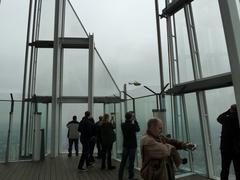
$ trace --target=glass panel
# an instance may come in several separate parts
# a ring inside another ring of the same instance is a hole
[[[55,7],[55,0],[42,0],[41,16],[40,23],[39,40],[53,40],[54,36],[54,25]],[[26,26],[27,22],[25,25]]]
[[[12,122],[12,127],[11,136],[10,140],[9,161],[16,161],[18,160],[19,150],[19,140],[20,128],[21,108],[21,102],[15,102],[14,107],[13,117]],[[7,138],[9,126],[9,115],[11,104],[11,102],[9,101],[0,101],[0,115],[1,113],[0,122],[0,162],[6,161],[5,160],[6,150],[7,142]]]
[[[137,134],[137,142],[139,143],[142,136],[146,133],[147,127],[147,123],[150,118],[153,117],[153,113],[152,110],[155,109],[156,109],[156,97],[154,96],[144,98],[136,99],[136,118],[139,124],[140,128],[140,132],[138,133]],[[135,164],[136,162],[136,166],[140,168],[142,166],[141,162],[142,164],[140,146],[138,143],[138,145],[136,159]]]
[[[15,99],[20,99],[21,97],[23,77],[24,57],[25,57],[26,31],[28,15],[28,1],[23,1],[15,0],[7,1],[3,1],[0,5],[0,20],[1,24],[0,33],[0,37],[1,41],[0,46],[0,65],[1,69],[0,84],[1,84],[0,91],[0,97],[5,99],[9,99],[9,94],[10,92],[14,93]]]
[[[61,137],[61,145],[60,150],[63,154],[64,153],[68,152],[68,143],[67,134],[68,130],[66,126],[67,123],[73,119],[71,118],[75,115],[77,116],[77,120],[80,122],[81,121],[83,116],[84,116],[85,111],[88,109],[88,105],[86,104],[69,104],[67,103],[62,105],[62,127],[61,132],[62,130]],[[79,152],[81,152],[81,148],[80,147]],[[79,146],[81,147],[81,143]]]
[[[53,50],[51,49],[40,49],[38,50],[37,65],[36,84],[36,95],[39,96],[51,96],[52,94],[52,76],[53,60],[52,62],[53,56]]]
[[[207,174],[205,157],[203,141],[202,137],[203,137],[201,129],[199,113],[198,109],[197,98],[195,93],[190,93],[192,94],[186,94],[185,96],[187,113],[188,117],[190,134],[190,138],[193,143],[197,144],[197,148],[194,152],[193,150],[193,171],[202,174]]]
[[[127,111],[133,111],[133,100],[127,100]]]
[[[66,2],[65,23],[65,31],[64,36],[67,37],[87,37],[87,35],[82,26],[80,20],[75,12],[75,11],[72,6],[70,2],[68,1]]]
[[[66,96],[87,96],[88,94],[88,50],[84,49],[74,49],[68,50],[70,49],[65,49],[64,51],[63,80],[63,95]]]
[[[10,144],[10,148],[9,161],[15,161],[19,160],[19,147],[20,141],[19,137],[20,133],[21,115],[21,107],[22,103],[20,102],[15,102],[14,105],[14,111],[13,115],[12,128]]]
[[[193,12],[195,21],[196,31],[198,39],[199,48],[202,68],[203,76],[205,77],[227,72],[231,71],[230,70],[228,55],[225,39],[222,23],[219,7],[218,0],[202,0],[200,1],[195,1],[191,4],[193,4]]]
[[[109,74],[100,57],[96,51],[95,50],[95,55],[94,76],[94,95],[97,96],[115,96],[113,95],[119,96],[119,92],[117,88]]]
[[[188,37],[186,24],[184,11],[182,10],[175,15],[176,25],[176,29],[178,53],[178,57],[180,76],[180,82],[184,82],[194,80],[192,63],[191,57],[189,43]]]
[[[93,117],[94,117],[96,123],[98,120],[100,115],[103,115],[103,104],[94,104],[94,113]]]
[[[208,113],[210,125],[210,129],[212,142],[212,147],[214,164],[215,176],[220,177],[221,167],[220,148],[219,150],[220,144],[221,126],[216,120],[219,115],[229,109],[231,105],[235,103],[234,89],[231,87],[228,88],[224,88],[215,90],[206,91],[206,96],[208,108]],[[231,168],[230,175],[232,179],[235,179],[233,168]]]
[[[1,116],[0,127],[0,145],[1,143],[0,148],[0,161],[5,161],[5,157],[7,142],[7,136],[9,124],[9,118],[10,106],[10,102],[2,101],[0,101],[0,108],[1,106],[0,111]]]

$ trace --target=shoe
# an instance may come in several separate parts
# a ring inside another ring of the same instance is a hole
[[[68,156],[69,157],[71,157],[73,155],[69,153]]]
[[[84,172],[88,171],[88,169],[82,168],[78,168],[79,171]]]
[[[79,153],[76,153],[76,156],[79,156]]]
[[[91,163],[86,166],[88,167],[90,167],[94,166],[95,163]]]
[[[115,166],[111,166],[107,168],[110,170],[113,170],[117,168]]]

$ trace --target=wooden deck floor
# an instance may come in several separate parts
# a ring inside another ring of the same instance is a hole
[[[87,172],[80,172],[77,168],[79,160],[79,157],[66,158],[66,156],[62,156],[55,159],[48,158],[44,161],[40,162],[26,162],[10,163],[6,165],[0,163],[0,180],[69,180],[113,180],[117,179],[117,170],[100,170],[100,162],[97,162],[94,166],[89,168]],[[118,165],[119,163],[113,162],[114,165]]]
[[[97,162],[94,167],[89,168],[89,172],[78,172],[77,167],[79,161],[79,157],[68,158],[65,156],[61,156],[55,159],[48,158],[44,161],[40,162],[24,162],[10,163],[6,165],[4,164],[0,164],[0,180],[117,180],[117,172],[118,168],[115,170],[110,171],[108,170],[100,170],[100,162]],[[205,178],[201,178],[197,176],[194,176],[186,178],[181,178],[181,180],[187,180],[190,178],[191,180],[195,179],[200,180],[205,180]],[[141,180],[137,172],[135,176]],[[114,165],[119,166],[116,161]]]

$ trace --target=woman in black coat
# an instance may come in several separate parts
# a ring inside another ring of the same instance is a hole
[[[115,169],[114,165],[113,167],[111,161],[111,156],[112,148],[113,144],[116,139],[116,135],[114,131],[115,127],[115,125],[113,125],[113,120],[110,121],[110,117],[109,114],[104,114],[101,127],[100,128],[100,135],[102,147],[102,162],[101,169],[105,169],[106,167],[106,155],[107,157],[107,161],[108,169],[110,170]]]

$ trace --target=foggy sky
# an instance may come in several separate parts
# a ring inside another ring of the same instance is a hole
[[[80,19],[89,33],[94,33],[96,46],[121,90],[124,83],[136,80],[147,86],[159,85],[159,72],[156,29],[155,18],[154,1],[144,0],[71,0],[72,3]],[[26,36],[26,32],[28,9],[28,0],[9,0],[1,2],[0,9],[0,69],[1,73],[0,80],[1,85],[0,90],[0,94],[5,93],[4,97],[8,97],[8,93],[13,92],[21,97],[24,61]],[[195,0],[193,3],[193,9],[195,17],[201,59],[204,76],[214,75],[220,73],[228,72],[229,68],[228,57],[226,47],[217,0]],[[191,80],[192,77],[190,53],[184,18],[181,11],[176,17],[180,65],[183,79]],[[39,62],[37,82],[38,92],[42,92],[46,94],[51,93],[51,70],[52,52],[48,50],[41,50],[39,57]],[[42,17],[40,36],[40,40],[51,40],[53,36],[54,1],[43,0]],[[168,74],[167,58],[166,27],[166,21],[161,19],[162,41],[164,64],[164,74]],[[71,67],[67,67],[71,73],[71,68],[74,68],[72,72],[78,71],[78,67],[71,63],[73,61],[67,60]],[[74,28],[78,26],[78,23],[71,14],[69,18],[73,17],[71,22],[72,26],[67,28]],[[69,73],[65,73],[66,79],[71,80],[74,76],[70,76]],[[163,9],[163,0],[160,0],[160,10]],[[78,82],[79,75],[76,76],[73,82]],[[70,82],[69,80],[68,87],[73,90],[73,87],[69,87]],[[169,82],[166,77],[165,84]],[[73,54],[69,59],[74,58]],[[74,31],[78,32],[77,27]],[[207,2],[208,6],[204,6]],[[134,87],[128,87],[129,89]]]

